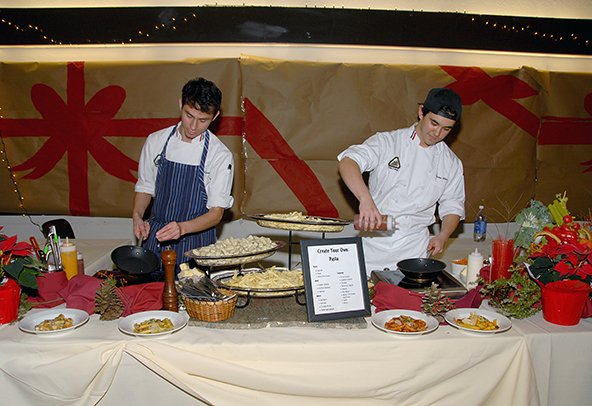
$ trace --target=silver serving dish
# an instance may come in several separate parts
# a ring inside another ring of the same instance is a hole
[[[351,223],[353,221],[348,220],[324,217],[314,217],[316,220],[294,220],[268,217],[268,215],[260,214],[247,216],[256,221],[259,226],[270,228],[286,230],[299,231],[335,232],[339,232],[343,230],[345,226]]]
[[[273,241],[276,245],[275,247],[268,250],[258,252],[254,252],[238,256],[221,256],[217,257],[211,256],[199,256],[194,254],[193,250],[185,252],[185,256],[194,259],[197,264],[203,266],[232,266],[246,264],[244,263],[256,262],[269,257],[286,245],[286,242],[280,241]]]
[[[294,295],[296,291],[302,291],[304,288],[304,284],[295,286],[276,288],[252,288],[232,286],[226,283],[233,278],[235,271],[231,270],[217,272],[210,279],[218,286],[225,289],[229,289],[235,291],[241,295],[245,295],[249,294],[253,297],[277,297],[290,296]],[[263,272],[267,271],[266,269],[254,268],[239,270],[239,275],[243,275],[255,272]],[[276,267],[276,271],[287,271],[287,268]]]

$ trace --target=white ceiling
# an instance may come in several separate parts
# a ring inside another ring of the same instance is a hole
[[[592,0],[540,0],[536,1],[528,0],[517,1],[513,0],[451,0],[447,1],[437,0],[340,0],[336,2],[320,0],[253,0],[249,1],[231,0],[222,0],[200,3],[188,0],[92,0],[0,0],[0,8],[62,8],[122,7],[155,7],[165,6],[194,7],[198,5],[221,6],[263,6],[339,8],[358,9],[368,9],[411,10],[437,12],[465,12],[471,14],[482,14],[558,18],[592,19]]]

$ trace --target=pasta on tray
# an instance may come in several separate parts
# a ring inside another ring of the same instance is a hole
[[[217,241],[216,243],[189,251],[185,255],[194,259],[200,265],[236,265],[250,262],[254,262],[269,257],[278,249],[286,244],[282,242],[274,241],[267,237],[250,235],[245,238],[238,238],[230,237],[226,239]]]
[[[344,220],[304,215],[302,212],[295,211],[287,214],[274,214],[254,215],[250,217],[257,221],[257,224],[263,227],[278,229],[298,231],[335,232],[341,232],[345,225],[350,223]]]

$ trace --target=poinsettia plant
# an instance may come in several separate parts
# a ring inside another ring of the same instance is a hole
[[[592,249],[587,243],[583,243],[571,242],[573,243],[555,244],[545,244],[540,251],[534,252],[529,256],[533,261],[529,268],[531,275],[542,284],[565,280],[579,280],[589,284],[592,282]]]
[[[42,264],[32,256],[33,248],[31,244],[24,242],[17,242],[17,236],[8,237],[0,232],[0,285],[4,284],[7,278],[13,278],[19,285],[37,290],[38,286],[36,277],[42,274],[40,270]],[[1,232],[3,227],[0,227]]]

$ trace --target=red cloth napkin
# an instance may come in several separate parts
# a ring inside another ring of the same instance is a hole
[[[68,308],[75,308],[83,310],[90,314],[94,314],[95,304],[95,293],[103,280],[86,275],[76,275],[68,281],[63,271],[58,273],[47,274],[43,277],[38,277],[39,291],[38,296],[29,298],[30,302],[37,303],[60,299],[53,302],[36,306],[39,307],[53,307],[65,302]],[[127,286],[118,290],[120,297],[125,305],[125,309],[122,317],[143,311],[152,310],[159,310],[163,308],[162,295],[164,287],[164,282],[153,282],[149,283]]]
[[[57,272],[53,273],[46,273],[41,276],[37,277],[38,289],[37,296],[29,296],[28,301],[36,306],[36,308],[51,308],[64,303],[64,299],[58,295],[58,292],[68,285],[68,280],[64,272]]]
[[[454,303],[457,308],[479,308],[482,302],[482,298],[479,292],[481,286],[476,286],[478,287],[472,289],[465,295],[459,299]]]
[[[376,313],[386,310],[395,309],[403,309],[421,311],[422,299],[422,294],[405,289],[392,284],[380,281],[375,287],[376,294],[373,299],[372,302],[376,309]]]
[[[421,311],[422,301],[423,294],[415,292],[387,283],[381,281],[376,285],[375,290],[376,294],[372,302],[376,308],[376,313],[386,310],[395,309],[406,309],[410,310]],[[482,299],[479,293],[479,286],[470,291],[464,296],[455,302],[456,308],[477,308],[481,305]]]

